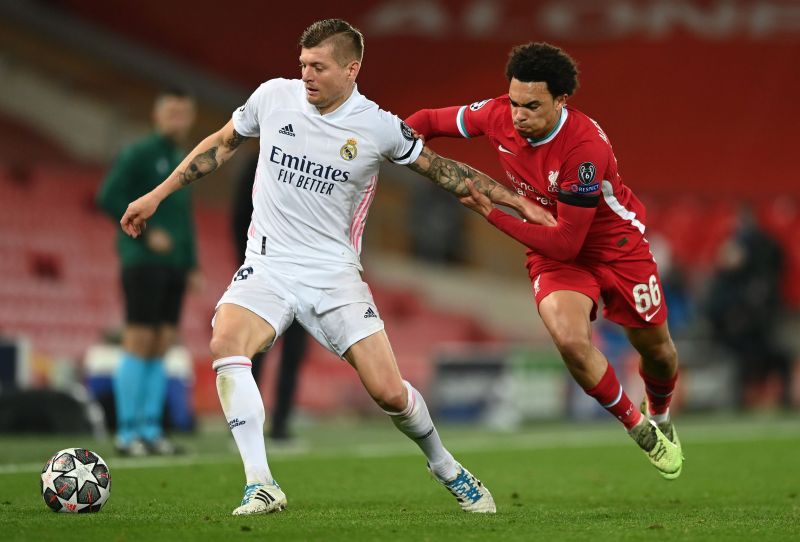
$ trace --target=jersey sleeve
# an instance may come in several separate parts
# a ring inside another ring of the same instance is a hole
[[[456,117],[456,127],[460,135],[466,138],[470,138],[486,134],[488,132],[490,124],[490,115],[492,110],[495,105],[494,99],[486,99],[462,106],[458,109]]]
[[[602,182],[608,166],[608,147],[599,141],[588,140],[579,144],[569,153],[560,170],[560,182],[558,200],[560,204],[582,207],[598,207],[602,191]]]
[[[248,99],[245,104],[235,110],[232,115],[233,126],[237,133],[247,137],[258,137],[260,134],[260,120],[265,112],[267,100],[269,94],[270,82],[266,82],[259,86]]]
[[[485,134],[490,124],[488,117],[493,104],[486,106],[494,100],[482,100],[469,105],[448,107],[437,109],[425,109],[417,111],[405,120],[408,124],[428,141],[437,137],[462,137],[469,138]]]
[[[566,205],[559,202],[558,211],[558,217],[556,226],[547,226],[529,223],[512,216],[496,208],[489,213],[487,220],[498,229],[537,253],[557,261],[568,262],[573,261],[580,252],[596,212],[596,208],[588,208]]]
[[[459,137],[461,133],[458,128],[456,121],[458,113],[461,108],[457,106],[435,109],[423,109],[416,112],[404,120],[410,126],[427,141],[438,137]]]
[[[379,109],[380,122],[377,123],[377,128],[380,132],[379,137],[381,154],[387,159],[399,165],[407,165],[413,163],[419,156],[424,145],[422,141],[415,137],[410,126],[395,115]]]

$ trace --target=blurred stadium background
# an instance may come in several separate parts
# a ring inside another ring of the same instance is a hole
[[[465,104],[505,93],[504,65],[511,45],[541,39],[563,47],[580,62],[581,87],[570,103],[594,117],[611,137],[625,182],[648,204],[648,233],[664,276],[672,329],[684,365],[675,408],[687,413],[724,410],[797,408],[800,403],[800,320],[799,171],[795,164],[800,118],[800,4],[781,0],[448,1],[444,0],[305,1],[302,6],[243,0],[229,7],[205,0],[114,4],[98,0],[1,0],[0,9],[0,390],[2,429],[8,432],[67,429],[33,408],[57,392],[88,406],[85,429],[101,435],[103,415],[90,392],[104,389],[114,357],[113,339],[123,322],[113,224],[94,207],[94,195],[110,163],[123,146],[148,131],[153,98],[160,89],[176,85],[190,89],[198,99],[199,116],[192,142],[221,126],[259,83],[272,77],[297,77],[297,36],[312,20],[340,16],[361,29],[366,37],[365,63],[358,82],[362,93],[402,117],[422,108]],[[536,314],[524,268],[523,249],[404,168],[386,167],[371,211],[363,255],[366,272],[404,375],[427,394],[437,419],[512,430],[532,420],[606,419],[608,415],[572,385]],[[233,181],[256,146],[251,143],[224,169],[194,186],[199,249],[206,290],[187,299],[181,329],[182,349],[174,352],[168,421],[174,430],[192,432],[206,417],[221,418],[207,346],[213,308],[237,266],[230,230],[230,200]],[[744,382],[739,406],[738,359],[717,338],[706,310],[719,267],[741,228],[744,205],[766,234],[777,240],[784,262],[773,275],[763,271],[761,289],[778,284],[781,302],[736,316],[770,318],[770,344],[790,358],[789,371],[767,371],[765,379]],[[299,423],[379,414],[350,368],[315,344],[302,365],[297,402]],[[623,376],[631,395],[642,397],[634,356],[618,330],[599,321],[595,338]],[[433,147],[500,177],[492,148],[479,142],[435,141]],[[271,404],[277,354],[272,354],[261,386],[267,406]],[[28,416],[18,414],[23,400],[29,400]]]

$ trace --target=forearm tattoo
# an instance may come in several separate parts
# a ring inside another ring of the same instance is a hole
[[[214,171],[224,162],[224,157],[229,155],[224,154],[219,157],[217,155],[219,148],[218,146],[214,146],[206,151],[195,156],[184,171],[180,173],[180,183],[185,186]],[[233,134],[223,141],[223,151],[231,153],[237,149],[243,142],[250,138],[243,136],[233,129]]]
[[[459,197],[468,196],[469,192],[465,182],[465,178],[470,178],[475,188],[494,201],[499,190],[515,195],[483,173],[460,162],[440,156],[425,146],[418,161],[408,166],[413,170],[429,178],[436,184]]]
[[[195,156],[190,162],[185,170],[180,173],[180,181],[181,185],[185,186],[212,172],[218,168],[219,164],[216,158],[218,147],[214,146],[206,151]]]

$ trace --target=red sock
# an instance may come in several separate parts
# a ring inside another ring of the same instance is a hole
[[[641,414],[624,391],[619,381],[611,364],[609,363],[605,372],[599,383],[593,388],[589,390],[585,390],[587,394],[595,399],[607,410],[620,420],[628,430],[634,427],[641,419]]]
[[[639,373],[644,381],[651,414],[664,414],[668,410],[672,397],[673,392],[678,376],[677,371],[670,379],[663,379],[650,376],[644,373],[640,366]]]

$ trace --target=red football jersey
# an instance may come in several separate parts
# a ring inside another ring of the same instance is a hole
[[[608,137],[594,120],[574,108],[564,106],[559,121],[550,134],[540,140],[526,139],[517,132],[513,125],[508,94],[493,99],[476,102],[468,106],[436,110],[436,120],[421,130],[410,118],[409,123],[427,138],[442,135],[470,137],[485,135],[497,151],[500,162],[505,170],[506,178],[497,180],[518,193],[535,201],[557,216],[557,203],[597,208],[582,246],[574,261],[589,262],[593,261],[606,262],[611,261],[628,252],[641,242],[644,234],[644,206],[628,187],[623,184],[618,173],[617,163]]]

